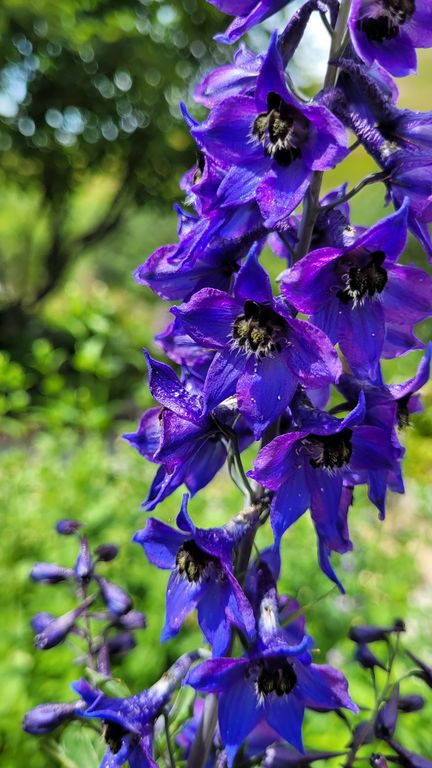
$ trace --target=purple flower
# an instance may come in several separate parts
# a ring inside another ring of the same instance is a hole
[[[345,156],[347,139],[345,129],[326,107],[319,104],[305,104],[298,101],[288,89],[285,80],[284,65],[277,46],[277,35],[274,34],[257,80],[255,96],[238,96],[227,99],[213,108],[209,116],[202,124],[192,128],[191,132],[201,150],[219,162],[226,172],[218,191],[219,202],[222,207],[244,204],[256,199],[268,228],[283,225],[303,198],[313,171],[332,168]]]
[[[180,212],[181,226],[179,243],[160,247],[148,258],[146,262],[135,270],[134,277],[137,283],[146,285],[161,298],[172,301],[185,300],[202,287],[210,286],[222,289],[229,289],[234,274],[238,271],[240,261],[246,254],[252,242],[264,233],[264,228],[261,215],[255,201],[250,201],[246,205],[223,208],[218,207],[211,215],[198,218]]]
[[[221,528],[205,529],[196,528],[187,512],[187,498],[185,494],[177,520],[179,531],[154,518],[150,518],[145,528],[136,533],[133,540],[142,546],[150,562],[158,567],[173,571],[168,582],[166,600],[166,620],[161,637],[163,641],[174,637],[178,632],[185,618],[196,607],[198,611],[198,623],[216,655],[224,654],[230,642],[232,627],[238,627],[250,641],[255,635],[255,623],[251,607],[233,573],[232,566],[233,550],[258,519],[258,511],[251,507],[248,514],[242,513]]]
[[[210,481],[223,465],[227,456],[227,429],[234,435],[241,451],[252,441],[252,435],[241,420],[236,420],[237,412],[227,408],[219,408],[213,417],[203,412],[203,402],[201,393],[194,385],[187,387],[181,383],[172,369],[165,364],[156,361],[146,354],[149,372],[149,384],[151,392],[164,408],[152,408],[143,415],[137,432],[123,435],[147,460],[161,464],[144,503],[145,508],[150,511],[184,482],[192,496]],[[235,428],[231,427],[236,419]]]
[[[127,762],[131,768],[159,768],[153,757],[153,728],[154,722],[168,702],[193,662],[200,658],[200,654],[196,652],[181,656],[161,679],[150,688],[137,695],[123,699],[107,697],[99,689],[93,688],[83,679],[73,685],[74,689],[87,705],[86,709],[80,714],[84,717],[101,719],[103,725],[103,736],[108,746],[100,768],[119,768]]]
[[[311,641],[307,635],[296,645],[289,645],[281,636],[278,626],[277,615],[268,606],[262,610],[267,613],[267,626],[275,626],[275,634],[267,633],[267,642],[260,650],[252,650],[239,659],[218,658],[205,662],[189,672],[185,682],[199,691],[219,694],[219,725],[221,738],[228,758],[228,765],[232,766],[236,753],[243,742],[256,726],[264,722],[272,729],[270,739],[274,741],[273,730],[295,748],[303,752],[302,735],[302,725],[305,707],[324,712],[344,707],[357,711],[348,694],[347,683],[341,672],[329,666],[312,664],[307,649]]]
[[[432,279],[421,269],[395,264],[403,250],[406,239],[407,202],[399,210],[360,235],[350,246],[343,248],[326,248],[310,253],[282,276],[281,293],[300,311],[310,314],[313,322],[325,331],[333,343],[338,343],[354,373],[376,379],[380,356],[393,357],[422,345],[412,333],[413,326],[430,315],[432,310]]]
[[[428,0],[353,0],[349,22],[352,43],[361,59],[367,64],[372,64],[375,60],[396,77],[412,74],[416,71],[416,48],[428,47],[432,46],[432,9]]]
[[[342,553],[351,549],[346,520],[347,510],[351,500],[351,493],[345,494],[343,478],[358,470],[369,471],[392,469],[394,462],[394,450],[390,436],[383,429],[362,424],[365,414],[364,397],[361,393],[358,405],[342,420],[312,409],[308,418],[307,412],[296,430],[278,436],[259,452],[251,475],[255,480],[274,492],[271,507],[271,522],[277,543],[284,533],[310,506],[312,518],[318,537],[320,567],[342,589],[329,561],[329,552],[334,551]]]
[[[198,344],[217,351],[208,373],[203,392],[207,411],[211,409],[236,392],[239,410],[254,429],[255,436],[259,437],[264,429],[286,409],[299,383],[306,387],[317,388],[334,381],[342,370],[336,353],[326,337],[320,330],[305,322],[294,318],[282,300],[273,300],[270,279],[257,260],[256,250],[252,249],[246,263],[239,272],[234,289],[234,296],[214,289],[204,289],[196,294],[187,305],[173,308],[172,312],[179,318],[185,330]]]

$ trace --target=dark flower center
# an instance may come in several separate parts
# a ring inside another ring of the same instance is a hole
[[[330,470],[342,467],[349,463],[352,453],[352,444],[351,446],[352,430],[345,428],[342,431],[333,435],[322,436],[310,434],[306,439],[309,450],[312,447],[314,455],[310,460],[310,464],[314,469],[323,468]]]
[[[180,575],[185,578],[190,582],[199,582],[211,565],[218,566],[218,560],[200,549],[193,540],[186,540],[179,548],[176,555],[176,566]]]
[[[393,39],[398,36],[400,27],[410,20],[416,10],[415,0],[381,0],[375,6],[375,11],[374,15],[365,16],[357,21],[357,28],[364,32],[370,42],[380,42]]]
[[[244,305],[244,312],[235,319],[232,329],[232,338],[236,345],[248,354],[253,354],[260,358],[271,356],[275,351],[280,353],[282,349],[282,343],[286,335],[288,328],[286,321],[271,308],[248,299]]]
[[[256,682],[256,690],[259,697],[265,697],[272,693],[280,697],[289,694],[293,689],[297,682],[297,677],[293,667],[288,661],[279,660],[267,661],[263,662],[260,668]]]
[[[409,426],[410,422],[410,416],[409,412],[408,405],[411,395],[408,394],[401,398],[397,402],[397,412],[396,410],[398,428],[402,429]]]
[[[359,303],[367,297],[372,298],[383,291],[386,285],[388,278],[386,270],[382,266],[385,259],[385,254],[381,251],[372,252],[370,259],[365,266],[361,267],[357,266],[351,266],[348,271],[344,273],[342,277],[345,284],[345,288],[338,290],[336,296],[345,304],[352,302],[354,306]]]
[[[197,161],[196,168],[193,175],[193,183],[196,184],[200,181],[203,175],[205,167],[205,155],[200,151],[198,151],[197,156]]]
[[[120,750],[122,746],[122,741],[124,737],[128,735],[128,731],[117,723],[109,721],[104,721],[103,728],[103,736],[105,741],[113,754],[117,754]]]
[[[301,144],[307,139],[309,128],[309,122],[300,111],[284,102],[278,94],[272,92],[267,95],[267,112],[260,113],[256,118],[252,127],[252,135],[263,145],[265,155],[273,157],[280,165],[288,165],[301,156]]]

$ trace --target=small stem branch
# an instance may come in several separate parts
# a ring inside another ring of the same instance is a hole
[[[201,768],[206,764],[212,744],[214,732],[217,724],[218,710],[218,700],[216,695],[211,694],[206,697],[204,704],[204,710],[196,736],[191,748],[187,764],[187,768]]]
[[[385,181],[386,174],[383,172],[378,172],[373,174],[368,175],[344,195],[340,197],[335,201],[327,205],[320,208],[320,212],[324,212],[330,210],[351,199],[364,188],[374,183]]]
[[[164,725],[165,733],[168,753],[170,768],[176,768],[175,758],[174,757],[170,734],[169,729],[169,721],[168,714],[166,710],[163,711]]]
[[[304,201],[304,208],[300,226],[298,246],[296,250],[296,255],[297,259],[302,258],[309,250],[316,218],[319,210],[319,199],[323,175],[323,171],[315,171],[312,175],[310,186]],[[346,37],[347,22],[350,9],[350,0],[342,0],[340,5],[335,27],[332,38],[329,60],[330,61],[341,55]],[[334,87],[336,83],[338,75],[338,67],[332,64],[328,64],[327,70],[324,82],[324,89],[329,89]]]

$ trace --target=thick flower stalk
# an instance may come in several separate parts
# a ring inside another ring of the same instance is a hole
[[[278,594],[280,563],[290,556],[288,529],[309,509],[316,535],[319,567],[343,591],[344,587],[331,557],[356,547],[348,532],[354,487],[364,485],[381,519],[385,519],[387,490],[403,493],[401,432],[421,406],[419,391],[429,378],[431,347],[418,338],[416,326],[432,315],[432,279],[422,267],[404,264],[409,231],[416,237],[426,257],[432,255],[428,225],[432,220],[432,116],[399,108],[393,76],[410,74],[416,67],[415,48],[432,45],[430,0],[308,0],[278,29],[278,15],[266,50],[254,53],[242,42],[230,62],[208,73],[196,87],[196,100],[209,111],[201,123],[182,106],[185,121],[197,150],[197,164],[180,180],[187,208],[178,208],[178,243],[159,247],[135,272],[136,281],[170,303],[173,322],[155,338],[170,364],[146,355],[150,390],[156,404],[143,414],[136,432],[124,436],[157,470],[142,507],[151,512],[183,485],[186,492],[174,527],[152,516],[134,536],[150,563],[169,572],[162,642],[177,636],[193,611],[209,650],[185,655],[149,690],[125,699],[110,699],[83,680],[75,686],[79,703],[42,705],[26,717],[25,728],[40,735],[72,719],[102,720],[108,748],[102,766],[155,766],[160,718],[165,718],[166,750],[172,768],[177,756],[191,768],[218,766],[304,766],[338,757],[349,768],[367,758],[372,766],[386,768],[389,762],[414,768],[431,763],[398,743],[397,726],[399,714],[421,710],[424,699],[401,690],[410,673],[432,686],[432,670],[411,653],[416,669],[395,682],[392,673],[404,626],[399,620],[389,627],[353,627],[357,661],[371,678],[375,702],[366,720],[357,725],[349,714],[358,712],[342,670],[313,662],[314,642],[307,633],[300,606],[290,597]],[[81,585],[81,601],[74,610],[55,620],[40,614],[37,620],[37,646],[49,648],[64,640],[94,608],[88,584],[93,579],[115,627],[135,627],[128,595],[96,574],[85,537],[81,537],[79,557],[74,569],[38,564],[32,578],[52,583],[76,579]],[[322,89],[308,99],[297,90],[286,70],[313,13],[319,12],[331,45]],[[225,467],[246,499],[243,511],[226,510],[224,525],[202,529],[192,499]],[[290,4],[285,0],[214,0],[214,5],[235,18],[219,41],[229,45],[253,27]],[[302,726],[305,711],[337,713],[351,731],[350,740],[325,753],[303,743]],[[376,172],[352,186],[349,182],[324,194],[325,174],[361,145],[376,163]],[[390,214],[368,228],[351,221],[349,199],[371,183],[382,183]],[[169,727],[171,701],[181,683],[197,691],[194,708],[173,745]],[[426,348],[416,375],[399,385],[386,381],[381,362]],[[274,543],[261,553],[254,540],[258,530],[267,524]],[[280,276],[274,284],[266,269],[265,248],[278,259]],[[384,642],[387,659],[369,645]],[[379,670],[387,675],[380,691],[376,676]],[[77,524],[69,523],[62,532],[76,534]],[[90,641],[90,661],[98,648]],[[350,147],[348,128],[356,137]]]

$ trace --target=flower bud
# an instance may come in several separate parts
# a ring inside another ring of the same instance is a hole
[[[31,620],[31,625],[35,633],[39,634],[44,631],[44,630],[55,618],[53,615],[47,612],[38,612]]]
[[[388,764],[384,756],[380,754],[376,753],[375,753],[370,756],[369,762],[371,767],[372,768],[388,768]]]
[[[56,526],[56,530],[58,534],[67,536],[75,534],[83,525],[79,522],[74,520],[68,519],[62,519],[57,522]]]
[[[103,578],[99,577],[98,582],[100,589],[102,598],[110,611],[115,614],[120,616],[127,613],[132,607],[132,601],[127,592],[122,589],[118,586],[109,582]]]
[[[75,564],[75,574],[77,579],[86,582],[90,580],[92,574],[93,566],[92,559],[89,550],[88,541],[87,537],[82,536],[80,542],[80,551]]]
[[[380,627],[372,625],[356,625],[358,626],[351,627],[349,633],[349,638],[355,642],[361,644],[370,643],[386,639],[388,634],[394,631],[401,631],[396,629],[393,627]]]
[[[61,725],[69,721],[78,715],[82,703],[79,700],[71,703],[50,703],[38,705],[26,713],[23,722],[23,729],[28,733],[34,735],[41,735],[49,733]]]
[[[393,690],[391,695],[387,702],[381,707],[378,713],[375,724],[375,734],[378,739],[387,739],[393,736],[396,726],[398,715],[399,686],[397,684]]]
[[[356,661],[358,661],[363,668],[368,669],[373,669],[374,667],[378,667],[385,670],[386,668],[374,653],[370,650],[368,646],[364,644],[358,644],[356,649],[355,656]]]
[[[47,650],[60,644],[74,627],[76,620],[87,608],[93,601],[94,597],[90,597],[81,603],[78,607],[48,623],[44,629],[40,633],[36,635],[34,642],[36,647],[41,650]]]
[[[109,638],[107,644],[110,656],[120,656],[125,654],[132,650],[136,647],[136,642],[134,636],[129,632],[120,632]]]
[[[41,582],[49,584],[55,584],[67,580],[73,576],[73,571],[69,569],[53,564],[40,562],[34,565],[30,572],[30,578],[36,582]]]
[[[320,760],[326,760],[345,754],[342,752],[309,752],[301,753],[294,749],[283,746],[274,745],[266,749],[263,761],[261,764],[263,768],[307,768],[314,762]]]
[[[113,560],[117,557],[119,550],[117,546],[113,544],[104,544],[97,547],[94,553],[99,561],[105,562],[109,562]]]
[[[131,610],[126,613],[118,618],[116,624],[127,630],[131,630],[144,629],[147,625],[146,617],[141,611]]]
[[[425,705],[425,700],[422,696],[414,694],[409,695],[400,696],[398,702],[398,711],[405,713],[415,712],[421,710]]]

